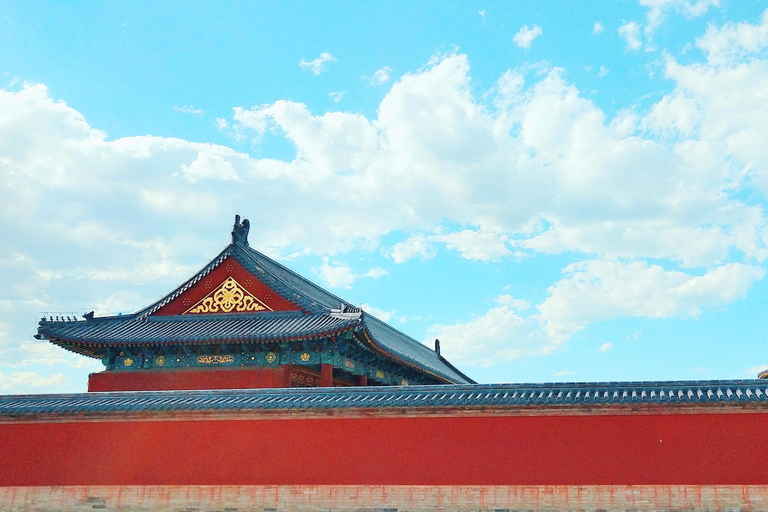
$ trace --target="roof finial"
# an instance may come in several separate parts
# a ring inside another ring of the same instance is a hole
[[[436,338],[434,343],[435,347],[435,351],[437,356],[439,357],[441,356],[440,351],[440,343],[439,339]]]
[[[249,244],[247,239],[250,227],[249,219],[243,219],[242,223],[240,220],[240,215],[235,215],[235,221],[232,232],[232,243],[234,244],[239,243],[245,245]]]

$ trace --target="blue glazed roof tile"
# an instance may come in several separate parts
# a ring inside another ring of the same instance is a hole
[[[88,321],[41,321],[37,335],[47,338],[81,354],[95,356],[94,349],[74,347],[66,343],[88,343],[98,346],[125,344],[186,343],[207,343],[233,341],[263,341],[304,339],[336,334],[360,327],[384,355],[397,362],[439,377],[443,380],[454,383],[475,383],[433,350],[369,314],[363,312],[356,318],[340,318],[331,313],[335,309],[358,310],[354,306],[245,244],[238,242],[231,244],[192,277],[172,292],[156,302],[132,315],[99,318]],[[153,316],[152,314],[182,294],[221,264],[228,257],[233,257],[247,270],[278,293],[302,308],[305,312],[210,315]]]
[[[131,316],[99,318],[90,321],[40,322],[38,333],[50,339],[114,346],[130,344],[196,343],[200,342],[251,341],[256,342],[313,338],[342,332],[352,329],[359,324],[359,320],[298,312],[269,312],[265,313],[247,313],[232,315],[154,316],[144,318]]]
[[[369,409],[460,408],[490,407],[504,409],[547,406],[564,407],[670,404],[709,404],[713,405],[748,404],[768,408],[768,383],[764,379],[738,381],[699,381],[533,384],[454,385],[434,386],[270,389],[238,390],[135,392],[41,395],[0,396],[0,418],[39,414],[122,413],[150,411],[228,411]]]

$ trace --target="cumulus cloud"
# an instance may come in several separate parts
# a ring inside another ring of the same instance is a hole
[[[704,35],[696,40],[696,46],[706,53],[709,63],[715,65],[721,65],[735,62],[750,56],[753,58],[768,46],[768,9],[763,14],[758,25],[745,22],[738,23],[730,22],[721,27],[710,25]]]
[[[390,81],[393,69],[389,66],[384,66],[384,67],[376,71],[369,81],[369,85],[383,85]]]
[[[597,260],[570,264],[563,272],[567,275],[549,289],[549,295],[537,308],[543,329],[554,342],[561,343],[590,324],[621,316],[641,316],[651,318],[668,318],[678,316],[699,317],[703,308],[729,303],[745,295],[753,283],[764,276],[765,270],[755,266],[733,263],[719,266],[700,276],[691,275],[638,261],[628,263],[611,260]]]
[[[331,92],[330,91],[329,96],[333,101],[337,103],[341,101],[345,93],[345,91],[340,91],[338,92]]]
[[[686,65],[666,56],[663,72],[674,88],[645,111],[631,105],[609,116],[569,82],[563,69],[539,66],[536,71],[511,69],[479,100],[472,89],[469,58],[460,54],[438,55],[422,69],[402,75],[389,87],[374,116],[338,111],[315,113],[305,104],[286,100],[234,109],[229,129],[255,140],[270,130],[295,148],[291,158],[259,158],[224,146],[142,135],[111,140],[74,109],[52,97],[44,85],[29,85],[17,91],[0,90],[0,235],[0,270],[4,284],[15,292],[13,307],[31,317],[41,310],[145,305],[173,286],[229,240],[220,227],[231,223],[233,204],[252,220],[251,240],[273,254],[315,254],[330,257],[352,250],[379,251],[385,234],[391,261],[428,260],[445,247],[477,261],[515,258],[515,252],[568,254],[587,262],[569,268],[544,301],[525,311],[503,302],[482,315],[436,329],[457,336],[457,350],[472,360],[471,332],[488,332],[492,354],[542,354],[589,324],[616,315],[660,317],[690,315],[741,296],[761,274],[768,240],[764,203],[768,195],[768,100],[768,68],[758,36],[738,37],[728,31],[760,34],[764,19],[757,24],[720,27],[727,38],[709,30],[701,40],[701,48],[718,58]],[[338,287],[350,286],[366,272],[328,259],[317,271]],[[636,296],[608,301],[612,273],[638,285]],[[49,304],[75,283],[81,296],[74,304]],[[652,301],[642,284],[657,293],[659,302]],[[731,293],[718,295],[712,283]],[[0,323],[14,321],[0,311]],[[589,309],[606,306],[602,315]],[[503,335],[504,327],[520,337]]]
[[[601,22],[598,21],[594,23],[593,28],[593,34],[599,34],[603,32],[604,31],[604,27]]]
[[[6,394],[22,392],[32,389],[38,392],[48,391],[49,392],[57,392],[59,388],[68,382],[65,374],[59,373],[46,377],[34,372],[22,371],[15,371],[8,374],[0,372],[0,392]]]
[[[364,273],[358,273],[344,263],[329,263],[329,258],[323,258],[323,264],[319,267],[312,270],[319,276],[332,288],[350,288],[353,283],[360,277],[366,277],[374,279],[378,279],[389,273],[380,267],[376,267]]]
[[[322,73],[325,69],[326,63],[338,61],[333,55],[327,52],[322,52],[319,57],[311,61],[305,61],[303,58],[300,62],[299,65],[302,69],[306,69],[312,72],[316,76]]]
[[[618,33],[626,42],[626,49],[635,51],[642,48],[642,41],[640,40],[641,30],[640,25],[636,22],[632,21],[621,25],[618,29]]]
[[[456,361],[475,366],[489,366],[499,362],[523,357],[549,353],[557,347],[539,327],[535,319],[526,318],[517,313],[511,305],[503,304],[489,310],[483,315],[470,320],[449,325],[438,324],[431,326],[428,330],[425,344],[429,345],[429,340],[436,338],[441,339],[441,351],[449,360]]]
[[[369,313],[382,321],[387,322],[392,318],[395,313],[394,311],[386,311],[379,309],[367,304],[363,303],[360,307],[367,313]]]
[[[700,0],[696,1],[684,0],[640,0],[640,4],[648,8],[646,16],[647,21],[646,32],[650,35],[662,22],[667,11],[673,10],[690,18],[698,17],[706,13],[710,7],[715,7],[719,6],[719,0]]]
[[[543,32],[540,26],[534,25],[529,29],[527,25],[523,25],[513,38],[514,43],[520,48],[529,49],[533,40],[544,33]]]
[[[427,339],[438,337],[445,347],[444,352],[457,361],[481,366],[522,357],[549,354],[567,341],[577,332],[593,323],[624,316],[663,318],[686,316],[697,317],[706,308],[730,303],[746,294],[753,283],[764,276],[765,270],[758,267],[735,263],[719,266],[702,275],[691,275],[642,262],[625,262],[610,260],[595,260],[569,265],[564,271],[565,277],[548,289],[549,296],[529,312],[527,302],[513,299],[511,295],[502,295],[495,300],[502,305],[490,309],[483,315],[470,320],[447,325],[439,324],[429,328]],[[613,348],[613,343],[604,343],[599,350],[603,353]]]

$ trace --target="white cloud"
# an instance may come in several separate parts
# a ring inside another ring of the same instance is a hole
[[[216,126],[219,130],[223,130],[228,128],[228,122],[226,119],[217,117],[216,120]]]
[[[328,263],[328,258],[324,258],[324,263],[319,268],[314,270],[331,288],[350,288],[355,281],[357,276],[350,267],[340,264],[332,265]]]
[[[59,387],[67,384],[67,378],[63,373],[58,373],[48,377],[42,376],[34,372],[20,371],[15,371],[8,374],[0,373],[0,392],[5,393],[12,393],[25,392],[32,389],[38,392],[44,391],[57,392]]]
[[[748,369],[747,369],[745,373],[749,376],[753,378],[757,378],[757,375],[762,372],[768,370],[768,364],[762,364],[764,365],[760,365],[752,367]]]
[[[627,49],[635,51],[642,48],[642,42],[640,39],[641,31],[639,23],[632,21],[618,27],[618,32],[619,36],[626,40]]]
[[[508,294],[502,294],[495,299],[495,302],[505,305],[509,305],[513,309],[519,312],[522,312],[530,309],[530,303],[524,300],[519,299],[515,299],[512,295]]]
[[[431,237],[427,236],[422,233],[415,233],[405,240],[396,244],[389,250],[389,254],[395,263],[403,263],[415,257],[419,257],[423,261],[431,259],[436,256],[437,252],[432,245],[430,241]]]
[[[181,174],[189,183],[196,183],[203,180],[218,180],[243,182],[231,162],[228,161],[219,155],[201,151],[190,165],[183,164],[180,166]]]
[[[515,35],[513,38],[514,43],[520,48],[529,49],[533,40],[539,36],[543,33],[542,28],[536,25],[529,29],[527,25],[524,25]]]
[[[666,11],[673,10],[690,18],[698,17],[706,13],[710,7],[715,7],[719,6],[719,0],[700,0],[691,2],[690,0],[640,0],[640,4],[648,8],[647,17],[646,33],[650,36],[657,27],[662,23]]]
[[[571,376],[575,374],[573,371],[569,371],[567,370],[565,371],[560,371],[553,374],[554,377],[558,377]]]
[[[337,62],[338,60],[331,54],[327,52],[322,52],[319,57],[313,60],[308,62],[303,59],[300,61],[299,66],[303,69],[307,69],[311,71],[316,76],[323,72],[325,68],[325,64],[329,62]]]
[[[559,68],[508,69],[482,100],[473,95],[468,57],[458,54],[438,56],[421,70],[398,77],[372,117],[335,110],[316,115],[304,104],[283,100],[233,111],[232,130],[256,138],[270,129],[294,145],[295,155],[285,159],[259,158],[225,147],[170,138],[136,136],[110,140],[73,108],[52,98],[44,85],[29,85],[15,92],[0,90],[0,198],[0,264],[4,285],[19,292],[13,306],[31,316],[54,300],[56,309],[146,304],[179,281],[227,240],[220,227],[229,224],[233,203],[252,219],[253,244],[277,253],[334,255],[356,249],[375,251],[384,237],[402,236],[387,252],[394,262],[430,258],[446,245],[478,259],[510,258],[508,252],[565,253],[596,261],[629,261],[641,266],[640,277],[678,294],[661,317],[691,314],[732,299],[691,289],[724,273],[722,289],[745,292],[768,256],[768,233],[764,204],[768,191],[768,100],[768,64],[759,50],[730,35],[716,49],[723,58],[683,66],[668,56],[663,72],[675,88],[644,112],[630,105],[612,117],[582,95]],[[545,302],[525,312],[501,303],[493,314],[457,322],[486,330],[497,324],[517,326],[523,344],[499,335],[488,343],[498,352],[539,353],[580,328],[614,315],[659,316],[641,292],[595,314],[586,306],[599,302],[608,288],[602,273],[591,286],[570,282],[599,268],[587,262],[584,269],[570,268]],[[341,288],[367,273],[325,261],[330,277]],[[556,301],[572,296],[578,307],[572,317],[562,312]],[[80,295],[76,303],[59,305],[57,298],[76,285]],[[599,294],[595,300],[575,293],[581,289]],[[138,283],[151,283],[149,292],[130,288]],[[34,262],[13,259],[17,255],[38,255]],[[662,274],[643,259],[663,262]],[[124,297],[112,297],[115,287],[127,289]],[[31,237],[43,224],[46,237]]]
[[[203,110],[190,105],[191,106],[181,106],[183,107],[174,106],[173,109],[178,112],[183,113],[200,116],[205,112]]]
[[[746,22],[736,23],[728,23],[722,27],[710,25],[704,35],[696,40],[696,46],[704,51],[710,64],[719,65],[737,62],[748,57],[764,50],[768,44],[768,10],[765,10],[758,25]]]
[[[604,27],[601,22],[598,21],[594,23],[593,28],[593,34],[599,34],[603,32],[604,31]]]
[[[433,237],[433,240],[444,242],[447,248],[457,250],[461,253],[463,258],[474,260],[489,261],[498,259],[512,254],[505,242],[506,237],[490,233],[483,233],[470,230],[464,230],[462,231]]]
[[[599,77],[603,77],[607,75],[610,71],[606,66],[602,65],[601,65],[598,71],[598,75]]]
[[[385,84],[390,81],[393,69],[389,66],[384,66],[384,67],[376,71],[369,81],[369,85],[381,85]]]
[[[363,276],[368,277],[375,279],[378,279],[388,274],[388,273],[385,269],[378,267],[376,267],[372,269],[363,274]]]
[[[556,347],[538,327],[534,320],[525,318],[514,312],[510,305],[502,305],[491,309],[481,317],[477,317],[467,322],[462,322],[451,325],[433,325],[428,330],[425,344],[430,345],[429,340],[436,338],[441,339],[441,353],[451,361],[477,366],[489,366],[498,362],[528,356],[550,353]]]
[[[327,257],[323,259],[323,264],[318,268],[312,270],[323,279],[330,287],[337,288],[350,288],[358,278],[363,277],[378,279],[389,273],[380,267],[376,267],[364,273],[358,273],[348,266],[341,263],[330,263]]]
[[[345,91],[341,91],[339,92],[331,92],[330,91],[329,96],[333,101],[337,103],[341,101],[345,93]]]
[[[572,335],[591,324],[622,316],[640,316],[650,318],[666,318],[683,316],[698,317],[704,308],[728,304],[745,295],[753,283],[765,275],[764,269],[736,263],[724,265],[699,276],[693,276],[642,262],[623,262],[608,260],[574,263],[565,269],[566,276],[550,288],[548,297],[527,314],[529,304],[525,301],[517,301],[509,295],[501,295],[496,300],[501,306],[491,308],[483,316],[449,325],[438,324],[428,328],[427,340],[436,337],[443,341],[444,352],[449,359],[472,365],[482,366],[522,357],[549,354],[569,340]],[[603,353],[613,348],[613,343],[604,343],[599,350]]]
[[[549,296],[537,308],[543,329],[554,342],[561,343],[590,324],[621,316],[641,316],[651,318],[667,318],[685,315],[698,318],[703,308],[727,304],[745,295],[753,283],[764,276],[765,271],[758,267],[735,263],[728,264],[717,267],[700,276],[694,276],[638,261],[626,263],[613,260],[593,260],[570,265],[564,270],[566,277],[549,288]]]
[[[367,313],[369,313],[382,321],[387,322],[392,318],[396,311],[385,311],[374,307],[364,303],[360,307]]]

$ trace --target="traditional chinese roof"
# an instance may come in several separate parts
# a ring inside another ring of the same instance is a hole
[[[474,382],[435,351],[317,285],[249,246],[247,240],[247,219],[240,224],[238,216],[233,230],[232,243],[193,276],[166,296],[134,314],[96,318],[86,314],[86,320],[44,319],[40,321],[37,337],[48,340],[71,351],[92,357],[102,358],[106,347],[128,345],[152,345],[271,342],[318,339],[352,332],[361,346],[393,361],[448,383],[470,383]]]
[[[555,407],[565,408],[594,406],[615,407],[621,406],[707,404],[713,406],[742,405],[768,406],[768,382],[761,380],[721,380],[710,381],[511,384],[386,387],[364,388],[322,388],[138,392],[0,396],[0,417],[42,414],[123,413],[137,412],[303,410],[358,409],[473,408],[515,409],[520,408]]]

